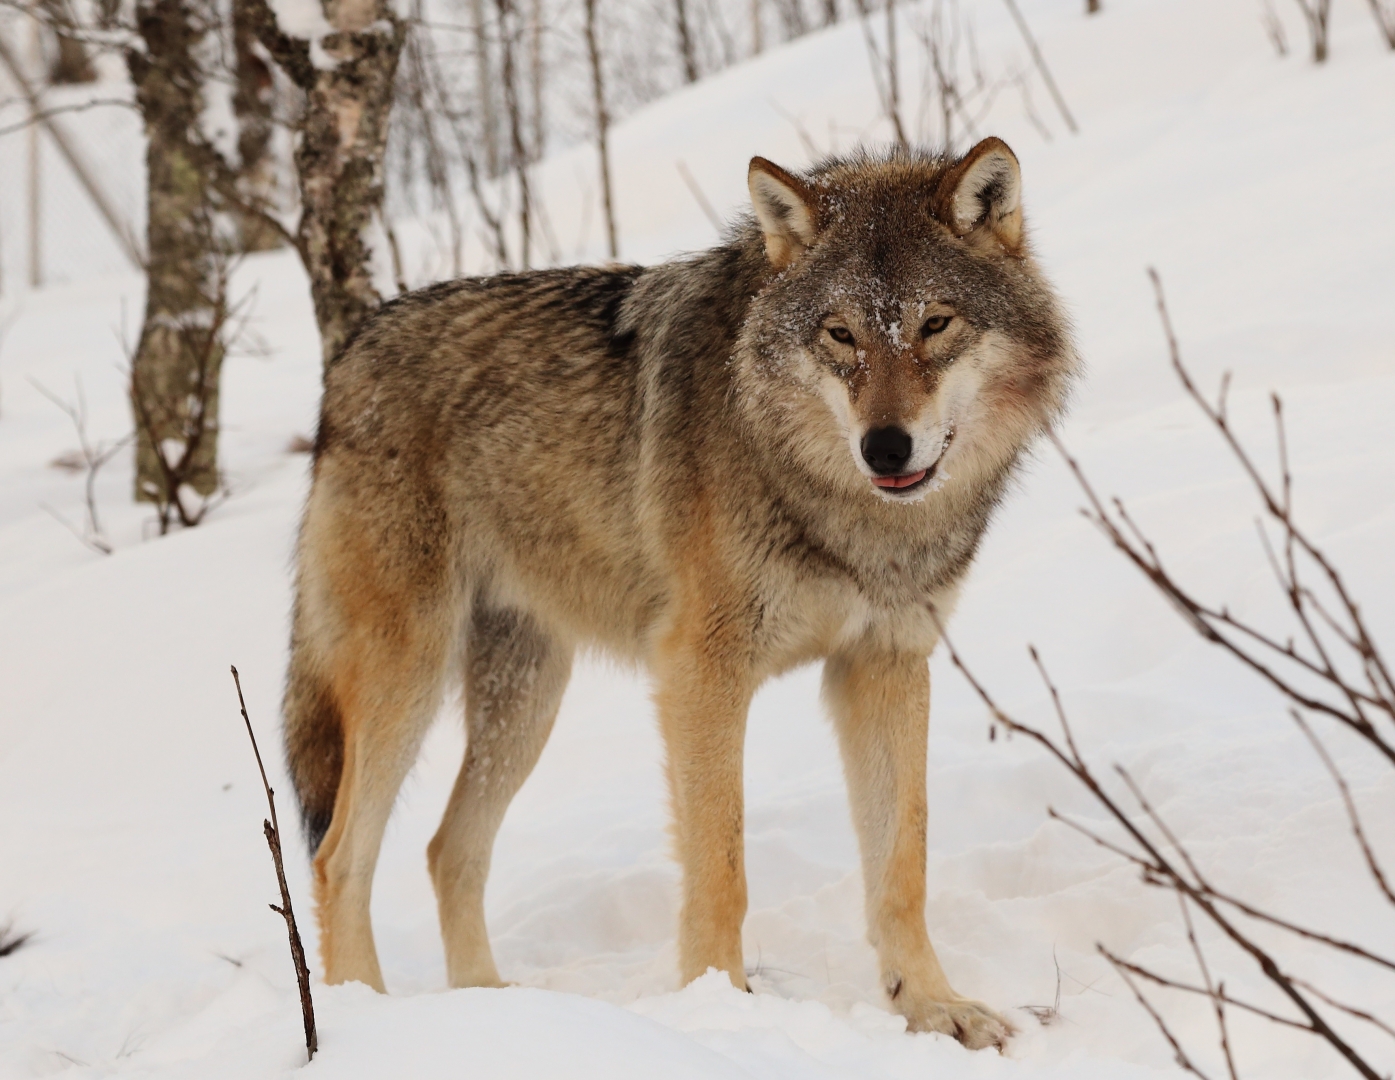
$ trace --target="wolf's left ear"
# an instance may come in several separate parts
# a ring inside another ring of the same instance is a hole
[[[771,263],[778,269],[782,269],[813,243],[816,233],[812,193],[806,184],[766,159],[758,156],[751,160],[748,171],[748,185],[754,210],[764,236],[766,251]]]
[[[1018,160],[1006,143],[993,136],[980,141],[942,180],[936,215],[963,237],[981,228],[987,228],[1008,252],[1015,254],[1020,250],[1023,237],[1023,222],[1021,206],[1021,178]]]

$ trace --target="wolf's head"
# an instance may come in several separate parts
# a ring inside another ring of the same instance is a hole
[[[1067,322],[1026,247],[1018,160],[1003,141],[989,137],[958,160],[905,151],[828,160],[799,177],[759,157],[750,164],[749,183],[756,221],[772,274],[750,308],[736,359],[744,404],[766,424],[783,425],[787,451],[830,479],[854,483],[887,500],[918,500],[944,483],[1001,473],[1060,412],[1076,360]]]

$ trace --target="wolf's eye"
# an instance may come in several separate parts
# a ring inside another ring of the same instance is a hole
[[[828,327],[828,334],[836,341],[843,344],[850,345],[854,344],[854,336],[847,328],[839,326]]]
[[[921,334],[922,338],[927,338],[943,331],[949,324],[951,320],[951,316],[932,316],[925,321],[921,328]]]

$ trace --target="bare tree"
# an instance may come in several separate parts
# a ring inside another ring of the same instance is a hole
[[[933,0],[928,13],[923,8],[913,28],[924,49],[928,63],[925,69],[925,104],[938,103],[939,132],[934,141],[948,152],[954,152],[957,143],[956,122],[973,141],[980,137],[978,127],[1005,86],[1022,81],[1021,74],[989,81],[980,61],[972,25],[961,16],[958,0]]]
[[[293,239],[308,273],[325,365],[337,355],[359,324],[382,301],[372,277],[372,254],[366,239],[373,224],[381,219],[384,159],[397,70],[408,27],[387,0],[322,0],[323,15],[333,30],[313,44],[326,60],[312,63],[312,41],[285,33],[266,0],[243,0],[251,29],[277,65],[306,97],[297,126],[298,142],[294,154],[301,205],[300,221]]]
[[[1288,55],[1288,47],[1287,36],[1282,22],[1273,8],[1271,0],[1263,0],[1263,7],[1261,18],[1267,36],[1280,58]]]
[[[1312,55],[1314,63],[1322,63],[1327,60],[1329,47],[1329,25],[1331,6],[1331,0],[1295,0],[1301,10],[1308,29],[1312,50]]]
[[[885,49],[878,45],[871,21],[872,12],[867,0],[859,0],[859,10],[875,86],[886,118],[891,125],[895,144],[903,149],[910,146],[901,112],[898,55],[896,36],[895,0],[884,0],[886,34]]]
[[[1233,429],[1227,404],[1228,378],[1214,403],[1202,395],[1184,366],[1156,274],[1152,275],[1174,372],[1251,483],[1265,517],[1259,533],[1265,557],[1297,631],[1293,636],[1233,614],[1229,609],[1201,599],[1173,575],[1158,550],[1117,498],[1107,504],[1096,492],[1076,460],[1055,440],[1087,499],[1086,514],[1113,547],[1142,572],[1199,635],[1287,699],[1290,716],[1335,784],[1353,839],[1355,852],[1375,893],[1395,907],[1391,879],[1375,852],[1348,783],[1313,723],[1320,719],[1350,733],[1378,762],[1395,767],[1395,683],[1356,600],[1336,566],[1295,519],[1282,405],[1276,394],[1272,400],[1278,448],[1278,483],[1267,480]],[[1225,1074],[1234,1080],[1240,1075],[1229,1027],[1229,1016],[1236,1010],[1318,1038],[1359,1077],[1377,1080],[1382,1074],[1344,1031],[1354,1024],[1395,1039],[1395,1027],[1386,1019],[1297,974],[1285,944],[1294,941],[1394,974],[1395,960],[1347,935],[1329,933],[1289,918],[1215,882],[1164,819],[1126,768],[1113,769],[1138,813],[1130,812],[1083,755],[1058,692],[1034,648],[1030,650],[1056,714],[1061,733],[1057,739],[1004,713],[947,640],[952,662],[965,674],[999,726],[1037,742],[1085,788],[1119,831],[1116,838],[1051,811],[1052,816],[1137,868],[1145,884],[1175,893],[1198,975],[1190,981],[1129,960],[1098,946],[1154,1021],[1184,1071],[1206,1078],[1196,1051],[1188,1052],[1144,986],[1200,997],[1210,1004]],[[1196,930],[1198,918],[1210,926],[1272,991],[1273,1002],[1229,990]]]
[[[780,18],[786,40],[794,40],[808,32],[809,26],[803,5],[802,0],[776,0],[776,8]]]
[[[674,13],[679,55],[685,81],[689,83],[696,82],[699,76],[695,40],[688,9],[687,0],[674,0]]]
[[[597,0],[584,0],[585,19],[584,31],[591,75],[596,128],[596,140],[599,163],[601,194],[607,234],[607,252],[610,259],[618,259],[618,237],[613,201],[608,142],[610,120],[605,94],[602,57],[596,22]]]
[[[151,331],[149,307],[141,345],[147,345],[152,331],[159,334],[158,364],[143,361],[139,346],[131,362],[129,391],[136,422],[138,482],[144,482],[140,500],[156,503],[159,534],[166,534],[173,524],[195,527],[218,501],[215,497],[222,489],[221,478],[207,448],[217,437],[220,369],[228,346],[237,336],[234,324],[236,314],[229,302],[230,263],[211,237],[207,211],[199,213],[194,232],[205,234],[201,249],[207,256],[207,273],[183,307],[166,313]]]
[[[126,59],[147,135],[147,290],[145,316],[131,366],[133,410],[137,421],[135,498],[161,507],[162,532],[168,524],[164,509],[183,496],[169,487],[172,476],[164,459],[179,457],[178,484],[206,498],[217,490],[218,387],[224,344],[213,334],[199,351],[187,348],[187,327],[220,325],[212,298],[219,290],[218,275],[221,256],[231,245],[218,214],[215,164],[201,126],[206,74],[200,60],[217,25],[217,11],[198,0],[138,0],[133,17],[142,47],[126,49]]]
[[[243,198],[255,207],[269,208],[276,202],[276,173],[271,144],[275,128],[276,83],[273,72],[261,53],[255,30],[255,17],[246,0],[232,0],[231,23],[234,88],[232,104],[237,126],[237,182]],[[280,232],[268,222],[266,212],[239,212],[237,216],[239,250],[246,252],[265,250],[280,246],[284,242]]]
[[[546,85],[545,38],[543,0],[530,0],[529,13],[529,72],[530,76],[532,144],[530,148],[530,159],[535,162],[541,160],[545,155],[547,139],[545,96]]]
[[[1383,0],[1368,0],[1371,9],[1382,35],[1390,48],[1395,50],[1395,7],[1387,8]]]
[[[515,0],[496,0],[500,31],[502,78],[505,109],[508,118],[510,141],[510,159],[516,178],[519,197],[520,267],[526,270],[530,265],[532,246],[533,207],[528,173],[529,157],[525,139],[523,109],[519,94],[515,46],[521,35]]]

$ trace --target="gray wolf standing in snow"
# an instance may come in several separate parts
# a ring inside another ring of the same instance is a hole
[[[645,664],[653,677],[683,882],[678,947],[685,982],[716,966],[744,989],[743,743],[748,704],[763,680],[812,660],[824,661],[823,693],[839,739],[861,853],[869,928],[887,995],[913,1029],[951,1033],[971,1047],[1001,1045],[1011,1029],[999,1015],[951,989],[925,928],[928,657],[968,567],[1025,449],[1060,413],[1077,362],[1066,320],[1026,245],[1018,161],[1005,143],[990,137],[959,159],[900,151],[828,160],[799,176],[756,157],[748,170],[754,214],[711,251],[653,267],[573,268],[446,282],[399,298],[372,317],[328,370],[302,533],[285,715],[288,756],[312,848],[325,979],[383,985],[370,922],[370,885],[389,813],[452,675],[463,679],[467,750],[443,820],[428,850],[452,986],[500,986],[482,905],[495,831],[546,742],[579,645]]]

